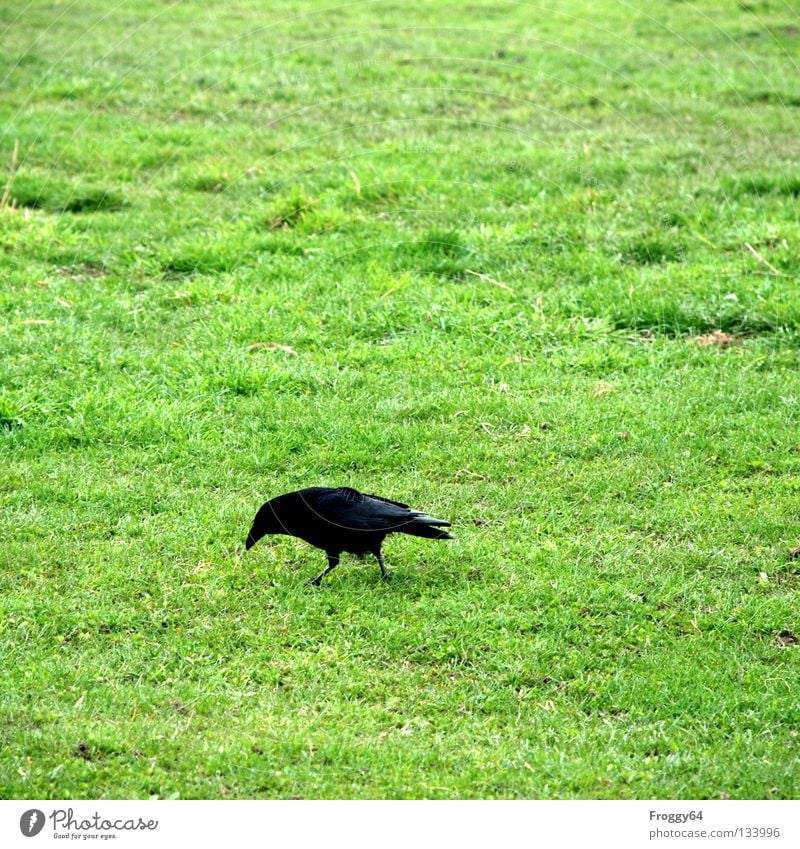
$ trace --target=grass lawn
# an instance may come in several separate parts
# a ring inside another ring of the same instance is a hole
[[[800,564],[787,551],[800,542],[800,299],[797,292],[800,179],[800,20],[787,2],[565,0],[556,4],[481,2],[255,2],[1,2],[0,9],[0,193],[12,175],[0,229],[0,797],[419,797],[786,798],[800,795],[798,676],[800,672]],[[292,538],[272,538],[240,557],[249,524],[262,500],[306,485],[348,485],[411,503],[454,522],[453,543],[390,536],[384,549],[394,581],[384,585],[375,562],[348,557],[318,591],[306,583],[324,566],[324,554]]]

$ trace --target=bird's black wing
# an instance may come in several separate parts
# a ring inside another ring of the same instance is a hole
[[[410,509],[408,504],[406,504],[375,495],[362,493],[350,487],[339,487],[336,491],[340,493],[344,496],[360,503],[365,499],[371,499],[401,508]]]
[[[312,509],[324,520],[344,529],[367,530],[387,533],[413,520],[420,514],[409,510],[406,505],[366,495],[350,488],[343,487],[337,489],[327,490],[316,495]]]
[[[326,490],[316,496],[314,508],[320,517],[333,524],[345,529],[366,530],[389,533],[393,531],[414,532],[410,529],[420,526],[450,526],[449,522],[431,517],[421,511],[411,510],[407,505],[379,497],[364,494],[350,488],[343,487],[333,490]]]

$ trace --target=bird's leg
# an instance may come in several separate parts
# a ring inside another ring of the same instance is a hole
[[[320,586],[322,579],[338,565],[340,558],[339,554],[328,553],[328,566],[315,578],[311,581],[311,585]]]
[[[390,577],[390,573],[388,571],[385,566],[384,559],[381,551],[379,549],[375,554],[376,557],[380,566],[383,580],[387,581]]]

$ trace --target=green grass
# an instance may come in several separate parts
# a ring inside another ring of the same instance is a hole
[[[0,236],[0,797],[798,797],[799,567],[786,552],[800,541],[800,390],[798,21],[789,4],[716,2],[358,3],[342,6],[299,0],[277,13],[258,2],[33,3],[18,20],[19,4],[0,2],[0,187],[6,183],[16,140],[21,149]],[[346,484],[412,503],[455,521],[454,543],[390,537],[385,548],[394,581],[382,584],[376,564],[348,558],[319,591],[307,585],[325,558],[298,541],[277,537],[238,557],[254,510],[269,496],[310,484]],[[740,344],[699,346],[694,338],[719,329]]]

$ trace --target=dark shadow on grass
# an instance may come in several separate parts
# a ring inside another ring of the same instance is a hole
[[[122,210],[126,205],[124,200],[117,190],[100,186],[73,185],[68,182],[22,174],[17,174],[10,189],[10,200],[19,207],[31,209],[39,209],[50,212],[78,214]]]

